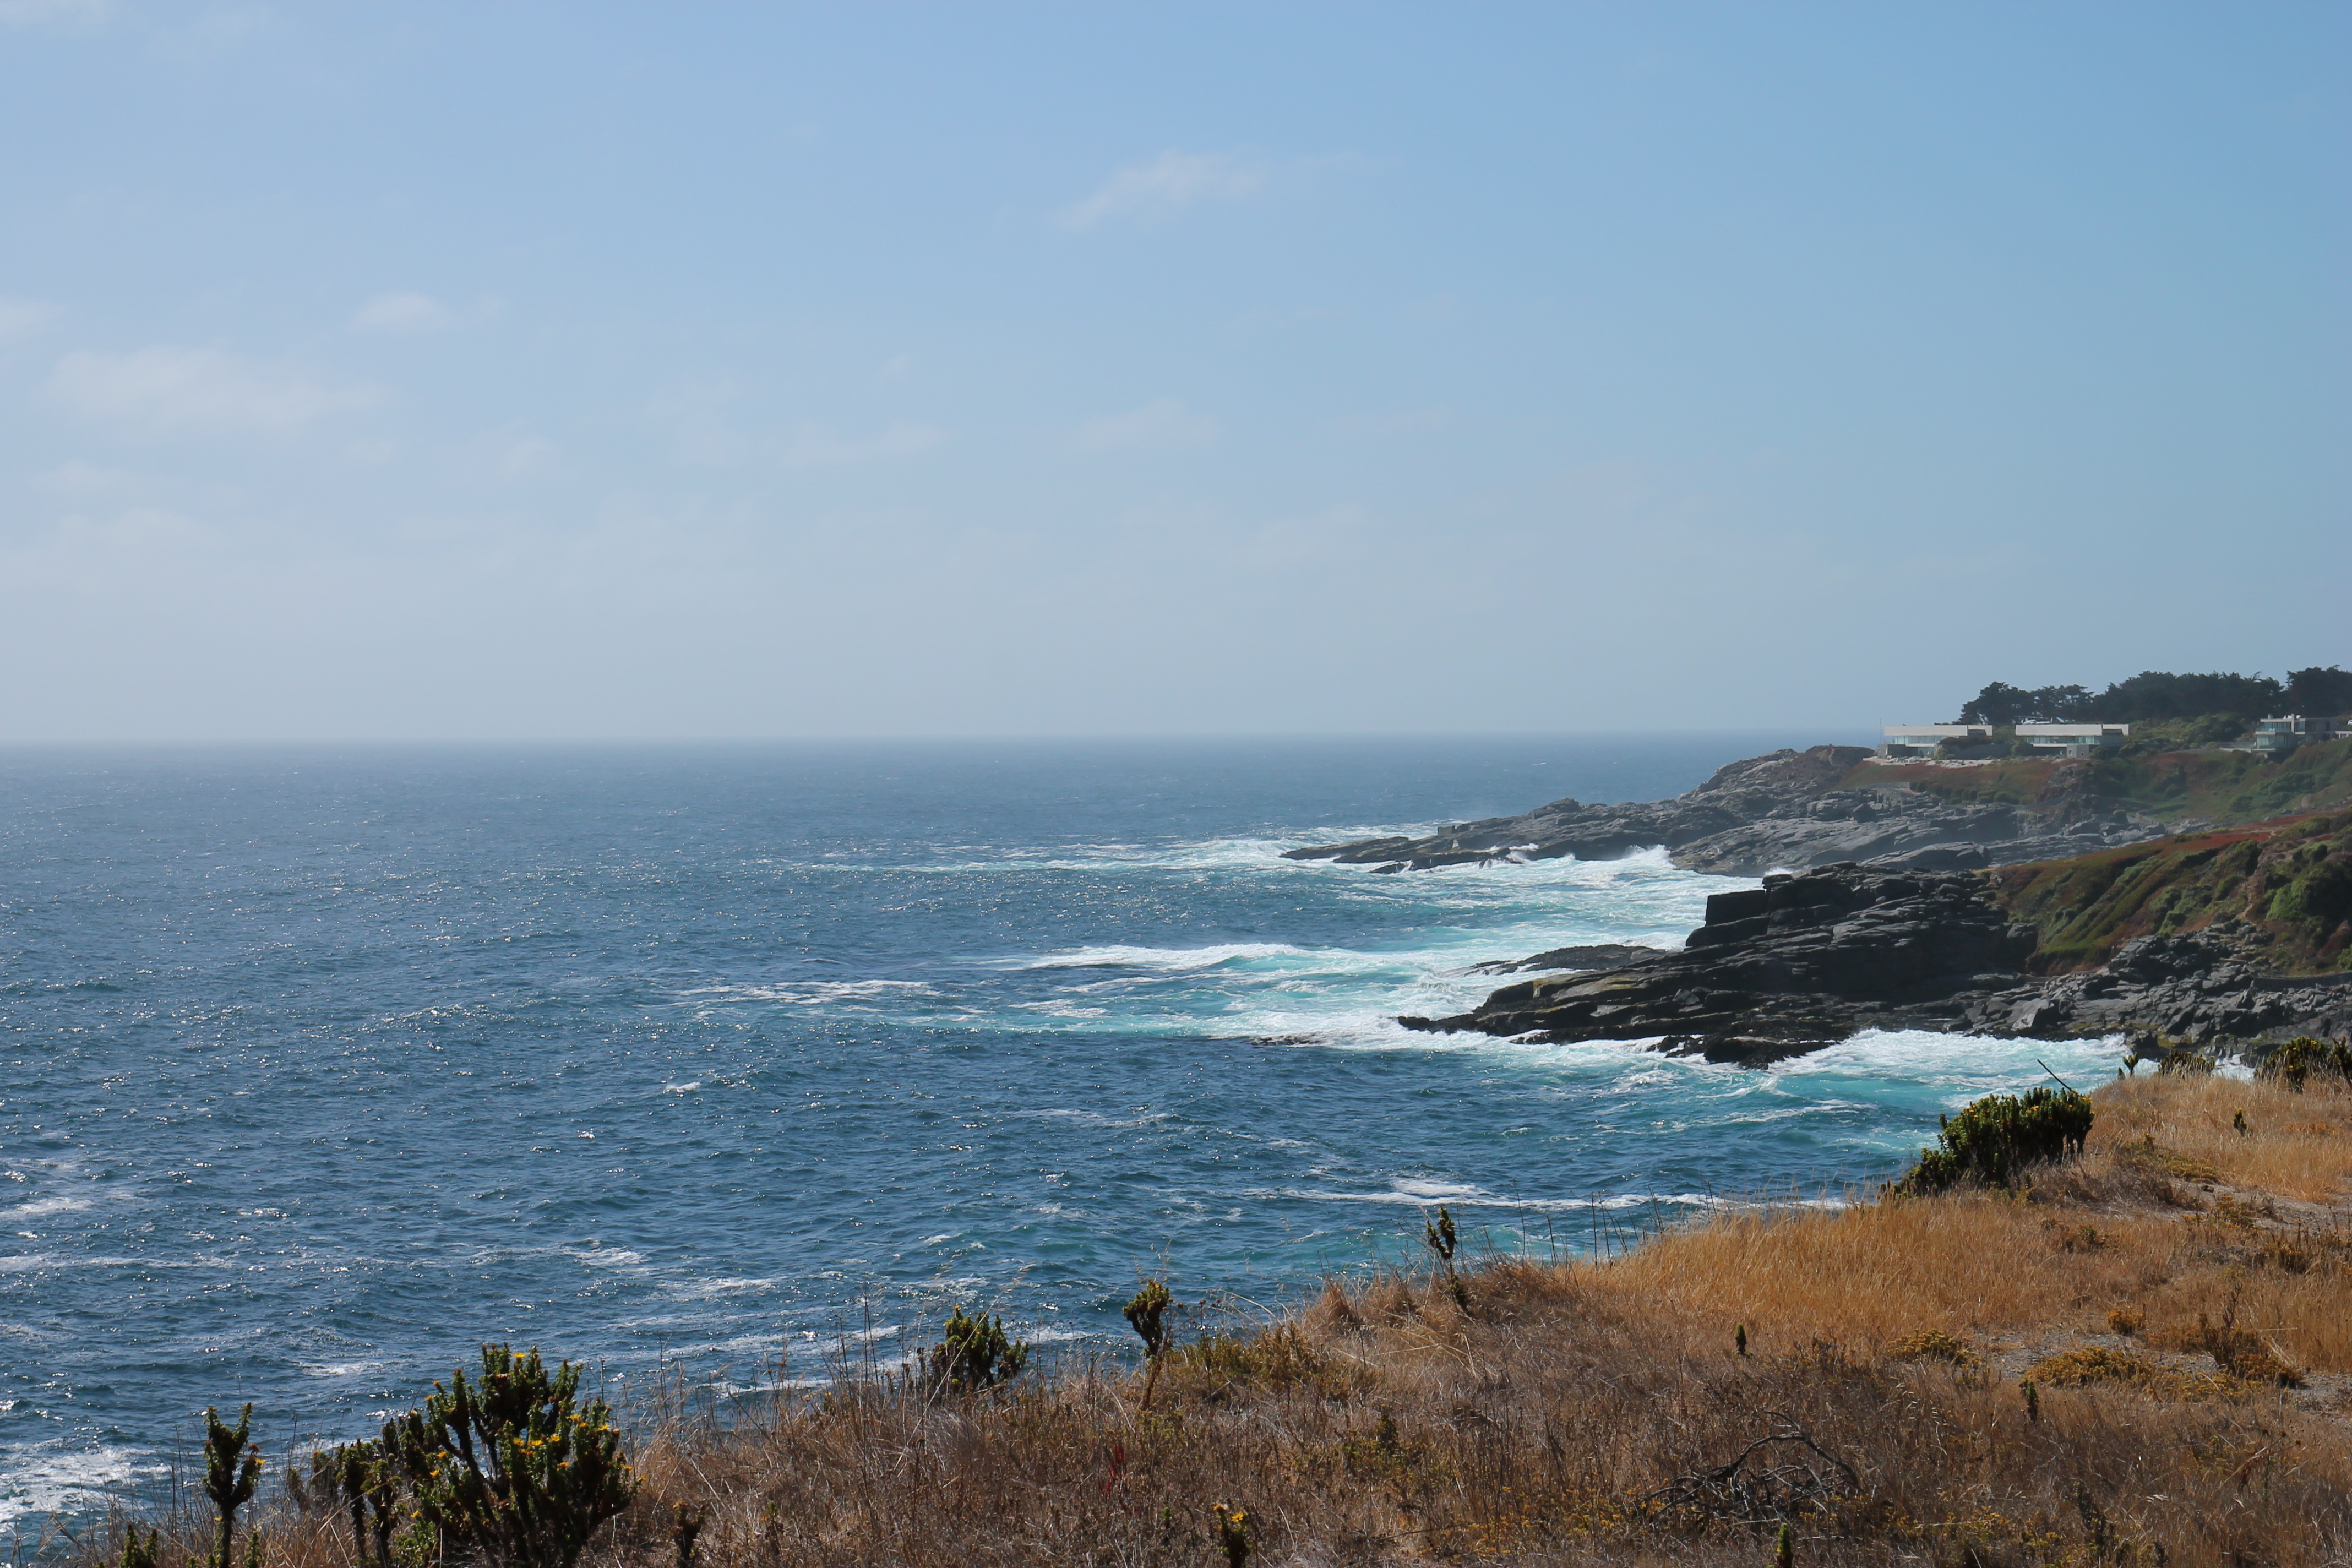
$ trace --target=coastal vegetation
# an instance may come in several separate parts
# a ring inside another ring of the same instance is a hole
[[[1960,769],[1927,763],[1868,762],[1859,763],[1838,783],[1841,788],[1907,784],[1918,792],[1956,805],[2006,805],[2025,807],[2063,820],[2097,811],[2128,808],[2167,820],[2197,818],[2213,826],[2249,823],[2295,813],[2352,805],[2352,738],[2306,745],[2276,761],[2245,752],[2168,752],[2153,757],[2027,758],[1990,761]]]
[[[2088,1127],[2058,1131],[2055,1160],[1874,1202],[1737,1205],[1605,1258],[1478,1253],[1470,1229],[1439,1269],[1330,1279],[1314,1301],[1252,1321],[1213,1324],[1185,1343],[1146,1333],[1157,1401],[1140,1397],[1151,1371],[1083,1354],[991,1383],[847,1370],[824,1389],[720,1409],[669,1383],[621,1420],[635,1488],[627,1506],[593,1531],[581,1563],[666,1568],[835,1564],[1390,1563],[2138,1565],[2316,1567],[2352,1553],[2352,1089],[2315,1047],[2298,1079],[2180,1072],[2116,1079],[2087,1096]],[[268,1496],[260,1568],[346,1568],[374,1554],[341,1496],[315,1488]],[[194,1563],[212,1544],[205,1520],[162,1519],[161,1568]],[[83,1568],[117,1559],[121,1534],[84,1545]],[[1169,1309],[1144,1290],[1138,1331]],[[414,1535],[394,1555],[422,1561]]]
[[[2352,711],[2352,673],[2330,665],[2293,671],[2284,682],[2267,677],[2216,672],[2200,674],[2145,671],[2095,692],[2081,685],[2055,685],[2028,689],[1995,680],[1963,705],[1957,722],[2003,727],[2023,722],[2095,722],[2145,724],[2220,719],[2234,732],[2248,728],[2259,718],[2289,713],[2332,716]]]
[[[2123,943],[2137,936],[2213,930],[2236,936],[2274,971],[2293,974],[2333,973],[2352,967],[2352,811],[2338,810],[2231,829],[2179,835],[2062,860],[1999,868],[1985,873],[2001,907],[2036,928],[2039,942],[2030,967],[2044,975],[2092,968],[2105,963]]]
[[[1937,1149],[1924,1150],[1916,1164],[1891,1190],[1916,1197],[1965,1185],[2009,1188],[2038,1168],[2080,1154],[2095,1120],[2088,1099],[2071,1089],[2042,1087],[2020,1096],[1992,1095],[1969,1104],[1956,1117],[1941,1117]]]
[[[518,1355],[506,1344],[484,1344],[478,1378],[470,1384],[461,1367],[419,1407],[386,1424],[376,1453],[404,1482],[412,1502],[411,1554],[427,1546],[483,1557],[509,1568],[572,1568],[598,1526],[627,1507],[636,1489],[635,1476],[621,1456],[621,1436],[603,1399],[578,1400],[582,1368],[565,1362],[551,1374],[535,1349]]]

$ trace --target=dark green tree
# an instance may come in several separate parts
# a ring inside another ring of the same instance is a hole
[[[2279,712],[2336,717],[2352,713],[2352,673],[2335,666],[2291,671],[2282,698]]]
[[[2080,718],[2105,722],[2151,722],[2213,714],[2225,715],[2249,725],[2261,717],[2276,713],[2284,690],[2280,682],[2266,677],[2212,672],[2200,674],[2145,671],[2106,688],[2083,704]]]
[[[2007,727],[2021,722],[2063,722],[2081,717],[2082,706],[2091,700],[2087,689],[2080,686],[2054,686],[2028,689],[1992,681],[1963,707],[1958,722]]]

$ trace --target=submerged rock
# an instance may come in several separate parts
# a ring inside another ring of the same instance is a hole
[[[1470,965],[1469,973],[1501,973],[1561,970],[1587,971],[1616,968],[1658,955],[1664,949],[1627,944],[1593,944],[1556,949],[1517,961],[1494,961]]]

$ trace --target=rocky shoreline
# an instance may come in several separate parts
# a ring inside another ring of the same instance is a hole
[[[1881,869],[1971,869],[2065,857],[2147,839],[2176,829],[2153,817],[2080,799],[2043,811],[2003,804],[1952,804],[1901,783],[1854,785],[1847,782],[1873,754],[1862,747],[1822,746],[1784,750],[1726,765],[1695,790],[1668,801],[1605,805],[1558,800],[1518,816],[1469,822],[1422,838],[1392,837],[1290,850],[1287,858],[1365,865],[1381,873],[1568,857],[1600,861],[1664,846],[1676,867],[1723,875],[1748,876],[1855,860]]]
[[[2352,1033],[2352,974],[2294,977],[2269,973],[2223,933],[2140,936],[2094,971],[2045,977],[2029,973],[2038,945],[2033,926],[2011,920],[1982,879],[1960,872],[1894,872],[1848,864],[1767,878],[1763,888],[1717,894],[1684,949],[1519,982],[1497,990],[1473,1011],[1446,1018],[1401,1017],[1406,1028],[1450,1033],[1464,1031],[1549,1042],[1647,1039],[1662,1051],[1757,1067],[1826,1047],[1871,1026],[2046,1038],[2132,1031],[2151,1058],[2180,1046],[2253,1045],[2301,1036],[2333,1037]],[[1497,973],[1545,967],[1542,955],[1495,969]]]
[[[1879,1027],[2047,1038],[2131,1032],[2147,1057],[2182,1047],[2243,1049],[2293,1037],[2352,1036],[2352,974],[2341,972],[2352,912],[2317,907],[2352,889],[2352,819],[2287,819],[2216,834],[2210,822],[2129,811],[2064,777],[2030,804],[1957,801],[1916,789],[1892,768],[1885,784],[1862,747],[1815,746],[1736,762],[1675,800],[1603,805],[1559,800],[1519,816],[1467,823],[1420,838],[1395,837],[1290,850],[1288,858],[1366,866],[1378,874],[1553,858],[1609,859],[1663,846],[1678,868],[1727,876],[1762,876],[1763,888],[1717,894],[1681,952],[1574,947],[1474,966],[1472,973],[1539,975],[1498,988],[1473,1011],[1445,1018],[1402,1017],[1405,1027],[1551,1041],[1645,1040],[1660,1050],[1759,1067]],[[2290,952],[2338,973],[2286,973],[2276,961]],[[2066,873],[2057,895],[2017,893],[2044,873]],[[2079,928],[2085,920],[2108,933],[2086,953]],[[2303,910],[2281,921],[2271,887]]]

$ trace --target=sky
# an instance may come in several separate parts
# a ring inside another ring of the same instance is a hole
[[[2337,3],[977,5],[230,5],[0,0],[0,742],[1390,733],[1739,729],[1948,719],[1984,682],[2103,684],[2148,668],[2269,672],[2352,660],[2347,79],[2352,9]]]

